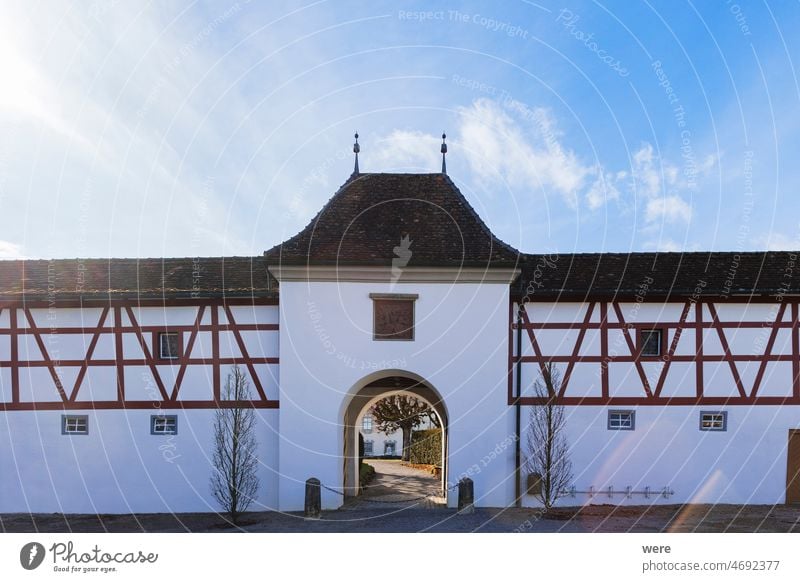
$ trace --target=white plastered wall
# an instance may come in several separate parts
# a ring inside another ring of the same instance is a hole
[[[303,509],[305,479],[316,477],[329,488],[343,490],[344,412],[352,396],[370,381],[386,376],[406,374],[423,378],[441,396],[449,416],[449,481],[454,484],[463,474],[473,478],[477,505],[500,506],[513,502],[513,408],[507,405],[508,319],[508,284],[382,283],[281,282],[280,509],[289,511]],[[372,303],[369,293],[418,293],[414,342],[372,340]],[[340,507],[343,497],[323,489],[323,508]],[[449,495],[450,505],[456,504],[456,495]]]

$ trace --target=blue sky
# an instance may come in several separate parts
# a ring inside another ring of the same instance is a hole
[[[792,2],[451,2],[285,2],[133,3],[100,0],[93,2],[1,2],[0,19],[0,258],[255,255],[299,231],[352,172],[352,132],[360,131],[362,172],[438,172],[440,134],[448,133],[448,173],[499,238],[526,252],[597,252],[783,249],[800,248],[800,163],[800,85],[794,65],[800,52],[800,6]]]

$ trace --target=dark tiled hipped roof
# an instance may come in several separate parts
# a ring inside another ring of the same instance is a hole
[[[515,296],[527,295],[529,299],[562,297],[575,300],[588,296],[660,298],[675,297],[690,297],[694,295],[725,297],[733,299],[737,296],[748,295],[778,296],[800,294],[800,263],[796,264],[799,255],[794,252],[748,252],[744,253],[724,252],[693,252],[689,253],[662,253],[531,255],[524,255],[522,274],[512,289]]]
[[[265,253],[268,264],[353,265],[391,266],[394,258],[404,256],[395,250],[408,236],[410,256],[407,266],[476,267],[516,267],[520,253],[493,235],[448,176],[444,174],[354,174],[329,201],[312,221],[300,233]]]
[[[526,295],[532,300],[549,299],[580,300],[587,297],[650,298],[682,298],[694,295],[729,297],[756,295],[770,296],[800,294],[800,265],[797,252],[707,253],[688,253],[572,254],[521,254],[519,265],[523,274],[511,285],[514,297]],[[264,257],[229,257],[221,258],[15,260],[0,261],[0,299],[48,299],[51,295],[60,298],[121,298],[142,299],[163,298],[251,297],[278,298],[278,283],[268,274]]]
[[[101,298],[159,299],[238,297],[278,298],[278,284],[267,271],[267,264],[393,266],[393,259],[400,258],[403,267],[438,267],[521,268],[521,275],[510,287],[515,298],[580,301],[586,298],[655,299],[683,299],[694,295],[743,300],[748,296],[800,295],[800,265],[795,252],[691,253],[522,254],[495,238],[452,181],[444,174],[353,174],[302,232],[266,252],[263,257],[33,260],[0,261],[0,299]]]
[[[223,258],[72,259],[60,260],[14,260],[0,261],[0,299],[47,299],[52,296],[60,298],[81,298],[85,299],[110,297],[138,299],[163,298],[252,297],[277,297],[277,282],[268,277],[263,257],[231,257]]]

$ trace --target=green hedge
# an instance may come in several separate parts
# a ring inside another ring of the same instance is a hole
[[[428,430],[414,431],[411,438],[409,462],[417,464],[426,464],[438,466],[441,464],[442,436],[442,429],[430,429]]]
[[[362,462],[360,465],[359,478],[360,476],[360,486],[363,487],[367,485],[375,476],[375,470],[373,466]]]

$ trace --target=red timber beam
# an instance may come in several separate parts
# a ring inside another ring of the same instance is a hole
[[[258,376],[240,332],[234,320],[232,311],[228,305],[225,305],[224,308],[228,322],[231,325],[234,336],[240,350],[241,354],[244,359],[252,380],[261,400],[267,400],[265,392]]]
[[[37,299],[33,298],[0,300],[0,308],[18,308],[25,307],[34,309],[69,308],[102,308],[107,306],[156,307],[196,306],[205,305],[255,306],[278,305],[278,299],[259,297],[188,297],[184,298],[144,297],[108,297],[107,295],[96,298],[86,297],[79,299],[58,299],[54,302],[47,298]]]
[[[10,354],[11,362],[19,363],[19,356],[18,337],[16,332],[18,327],[17,314],[17,310],[13,308],[9,310],[9,328],[11,333],[10,338]],[[12,403],[20,403],[19,367],[14,365],[11,369],[12,399]]]
[[[59,395],[63,401],[67,401],[68,397],[63,386],[62,382],[55,365],[51,359],[47,349],[29,308],[23,308],[22,310],[27,320],[29,329],[32,330],[34,338],[43,358],[44,364],[48,369],[52,378]]]
[[[704,394],[704,368],[703,364],[704,360],[704,349],[703,344],[704,340],[703,325],[703,304],[700,302],[695,302],[695,382],[696,386],[695,392],[698,399],[702,398]]]
[[[213,398],[215,402],[221,402],[221,371],[220,354],[219,333],[212,331],[212,380]],[[212,326],[215,330],[219,328],[219,310],[218,306],[211,306],[211,316]]]
[[[218,401],[194,400],[163,401],[154,400],[134,401],[128,400],[121,404],[113,399],[108,401],[44,402],[10,402],[0,403],[0,412],[41,410],[41,411],[78,410],[115,410],[119,409],[132,410],[183,410],[221,408],[243,408],[275,409],[279,408],[279,402],[275,400]]]
[[[0,411],[46,410],[165,409],[203,409],[245,406],[256,408],[279,408],[279,402],[267,398],[260,378],[255,371],[255,364],[279,364],[279,357],[250,357],[242,336],[241,331],[278,331],[278,324],[237,324],[230,306],[270,305],[274,302],[231,301],[230,304],[214,301],[176,302],[176,306],[196,305],[198,310],[193,325],[140,326],[133,309],[134,304],[126,301],[108,301],[97,306],[102,310],[95,326],[38,328],[30,306],[1,304],[0,313],[8,312],[8,327],[0,330],[0,335],[9,335],[9,359],[0,361],[0,368],[9,368],[11,380],[11,397],[9,402],[0,402]],[[258,394],[257,398],[239,402],[220,400],[220,370],[223,365],[241,364],[247,367]],[[27,368],[47,368],[61,400],[26,402],[20,398],[20,370]],[[115,367],[116,398],[112,400],[79,400],[80,391],[91,368]],[[189,367],[195,365],[212,366],[213,377],[209,400],[179,400],[180,389]],[[165,363],[158,361],[151,349],[148,333],[166,330],[190,334],[179,359]],[[46,335],[82,334],[91,336],[84,359],[56,360],[48,351]],[[126,400],[125,379],[126,367],[148,367],[158,390],[159,399],[137,400]],[[41,360],[21,360],[18,338],[25,335],[33,337],[41,354]],[[233,332],[241,353],[240,357],[220,357],[220,332]],[[211,357],[190,357],[200,332],[208,332],[211,338],[212,352]],[[134,334],[144,356],[124,358],[123,339],[124,333]],[[95,359],[94,354],[103,335],[113,338],[114,359]],[[175,382],[168,391],[158,369],[159,365],[179,365]],[[79,367],[75,381],[68,391],[63,385],[58,369],[67,367]],[[219,309],[225,309],[228,316],[228,323],[219,324]],[[205,313],[211,312],[211,324],[201,324]],[[21,315],[27,322],[27,327],[20,327],[18,319]],[[123,322],[123,313],[127,314],[129,322]]]
[[[768,359],[771,355],[779,329],[777,324],[782,321],[787,305],[782,302],[777,313],[776,318],[772,325],[772,327],[762,360],[761,360],[750,394],[750,398],[755,398],[759,389],[768,363]]]
[[[643,405],[763,405],[800,404],[800,305],[797,301],[785,300],[779,306],[775,318],[767,321],[721,321],[714,302],[690,299],[682,303],[681,314],[677,321],[662,321],[626,323],[618,302],[587,301],[587,310],[581,321],[561,322],[530,322],[527,313],[522,313],[522,323],[518,325],[512,322],[510,328],[522,327],[527,331],[534,355],[518,356],[520,362],[539,364],[540,369],[547,362],[567,364],[567,368],[558,398],[559,402],[566,405],[618,405],[622,406]],[[608,363],[630,363],[634,365],[642,383],[643,396],[610,397],[609,392]],[[568,397],[568,385],[577,363],[600,363],[601,392],[599,396]],[[759,329],[770,328],[770,333],[763,354],[733,354],[724,330],[731,329]],[[792,371],[790,396],[758,396],[769,362],[792,362]],[[666,353],[659,357],[642,357],[629,330],[660,328],[674,331]],[[664,396],[663,392],[672,362],[695,363],[695,396]],[[535,330],[579,330],[577,339],[569,355],[548,356],[543,355],[536,337]],[[730,370],[736,390],[729,396],[706,396],[705,392],[703,367],[704,363],[725,363]],[[608,334],[611,329],[621,330],[631,355],[609,355]],[[579,355],[586,333],[590,328],[600,331],[600,354]],[[746,391],[736,362],[758,362],[759,366],[753,385]],[[676,355],[677,346],[683,333],[688,330],[694,330],[695,349],[693,354]],[[773,353],[780,328],[791,331],[791,353]],[[651,361],[664,362],[653,391],[650,386],[642,364]],[[704,346],[704,332],[712,329],[719,339],[722,354],[708,355]],[[541,404],[535,397],[521,397],[520,404]],[[591,312],[599,306],[600,321],[591,322]],[[608,322],[608,310],[614,310],[618,322]],[[707,305],[709,319],[704,320],[703,305]],[[791,309],[791,320],[784,320],[787,309]],[[687,320],[694,306],[694,321]]]
[[[678,397],[599,397],[566,397],[558,399],[558,403],[567,406],[651,406],[728,406],[751,405],[800,405],[800,398],[793,396],[760,396],[755,398],[743,397],[716,397],[706,396],[698,398],[694,396]],[[519,400],[522,405],[539,405],[546,404],[546,399],[538,399],[534,397],[524,397]]]
[[[177,400],[178,394],[188,365],[189,357],[192,351],[205,310],[205,306],[199,306],[194,327],[191,332],[187,343],[180,356],[179,363],[180,367],[169,399],[173,401]]]
[[[798,329],[798,322],[800,315],[797,303],[791,303],[792,335],[792,374],[793,380],[792,384],[793,390],[793,397],[800,399],[800,333]]]
[[[90,335],[96,333],[113,333],[115,329],[114,324],[108,325],[99,326],[67,327],[49,327],[42,333],[64,335]],[[168,325],[171,331],[190,333],[196,329],[201,332],[222,331],[220,332],[233,331],[234,326],[225,324],[216,326],[212,325]],[[140,330],[144,335],[165,330],[165,325],[135,326],[128,325],[119,327],[121,333],[135,333]],[[241,331],[277,331],[279,327],[277,324],[236,324],[236,328]],[[28,328],[18,328],[15,333],[19,335],[34,335],[38,332]],[[0,336],[13,334],[9,328],[0,328]]]
[[[622,311],[618,303],[613,303],[613,307],[619,323],[623,325],[622,330],[623,335],[633,358],[633,362],[635,366],[641,381],[643,389],[647,397],[651,397],[652,394],[648,379],[644,371],[641,361],[640,355],[635,343],[630,336],[630,328],[633,327],[626,324]]]
[[[707,305],[721,345],[724,353],[724,360],[728,363],[738,391],[741,397],[746,397],[745,390],[735,362],[732,356],[724,331],[719,325],[719,317],[713,303],[709,302]]]
[[[564,375],[562,381],[558,396],[563,397],[565,393],[577,358],[578,358],[584,339],[587,330],[587,326],[591,319],[595,307],[595,303],[590,303],[587,308],[583,321],[583,325],[580,329],[572,354],[572,358],[568,364]]]
[[[688,301],[684,306],[679,321],[679,325],[676,329],[667,354],[664,360],[663,366],[658,380],[654,396],[658,397],[661,395],[672,360],[674,357],[676,349],[684,328],[692,303]]]
[[[514,398],[513,389],[514,383],[514,374],[515,356],[513,351],[515,343],[514,340],[514,332],[516,328],[514,320],[514,301],[509,301],[508,324],[508,359],[507,382],[507,394],[508,404],[514,404]],[[521,354],[516,354],[516,358],[519,358]]]
[[[610,393],[609,374],[609,370],[608,366],[610,362],[608,342],[608,307],[606,302],[600,303],[601,326],[600,330],[601,338],[601,368],[600,372],[601,378],[601,390],[603,398],[609,398]]]
[[[533,349],[535,355],[533,360],[539,362],[540,371],[543,376],[545,375],[545,367],[544,369],[545,362],[537,340],[527,314],[527,307],[523,306],[520,310],[520,314],[523,322],[523,327],[525,328]],[[548,385],[548,391],[552,393],[552,388]],[[520,357],[520,361],[525,361],[525,357]]]
[[[144,355],[145,361],[150,370],[163,401],[169,400],[169,398],[155,362],[148,345],[139,326],[132,308],[127,305],[125,309],[131,323],[135,329],[135,334],[138,340]]]
[[[101,333],[100,331],[96,331],[93,335],[87,350],[86,356],[80,369],[69,398],[71,402],[75,401],[79,390],[86,374],[95,349],[100,337]],[[102,328],[109,312],[110,307],[105,307],[101,313],[98,324],[98,329]]]
[[[122,309],[118,306],[114,306],[114,324],[115,360],[116,371],[117,393],[117,399],[120,403],[124,402],[125,398],[124,352],[123,347],[122,324]]]

